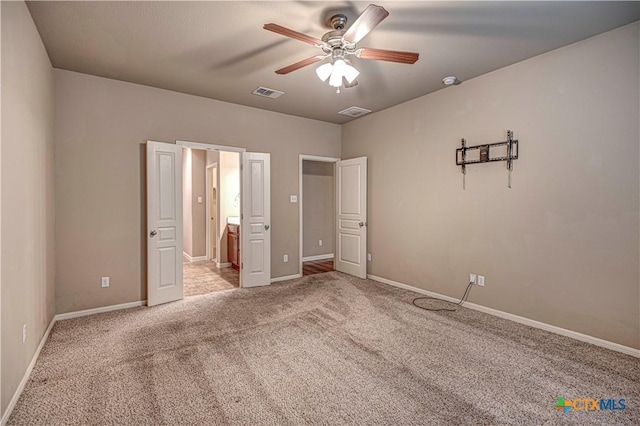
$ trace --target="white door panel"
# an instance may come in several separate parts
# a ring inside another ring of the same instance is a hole
[[[271,261],[270,256],[271,252],[270,207],[270,155],[266,153],[256,153],[244,152],[242,162],[242,180],[241,227],[240,231],[241,237],[240,247],[241,265],[241,282],[243,287],[250,287],[268,285],[271,279]]]
[[[367,216],[366,212],[367,200],[367,157],[353,159],[336,162],[337,210],[337,216],[336,220],[337,228],[335,266],[336,270],[362,278],[366,278]]]
[[[151,306],[176,300],[183,299],[183,279],[182,258],[183,254],[182,239],[182,147],[172,144],[148,141],[147,146],[147,258],[148,265],[147,272],[147,305]]]

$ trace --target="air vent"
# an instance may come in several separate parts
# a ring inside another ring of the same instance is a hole
[[[371,110],[370,110],[355,106],[353,106],[339,112],[338,114],[344,115],[355,118],[367,114],[371,112]]]
[[[284,92],[275,90],[260,86],[251,93],[255,95],[256,95],[273,99],[277,99],[278,98],[284,94]]]

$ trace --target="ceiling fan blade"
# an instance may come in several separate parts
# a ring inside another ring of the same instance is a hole
[[[319,56],[314,56],[303,60],[298,62],[282,68],[275,71],[276,74],[287,74],[291,72],[312,64],[323,60],[327,56],[317,55]]]
[[[368,48],[361,48],[356,52],[356,56],[363,59],[377,60],[410,64],[414,64],[419,58],[419,53],[387,50]]]
[[[388,11],[382,7],[370,4],[360,16],[356,20],[345,33],[343,37],[344,40],[350,43],[356,44],[389,15]]]
[[[263,26],[264,29],[304,42],[318,47],[321,47],[325,45],[325,42],[316,38],[307,35],[287,28],[274,23],[268,23]]]

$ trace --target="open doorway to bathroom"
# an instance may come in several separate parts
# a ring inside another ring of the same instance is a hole
[[[240,156],[238,152],[193,149],[185,147],[183,153],[183,242],[184,249],[183,266],[184,297],[196,296],[239,287],[239,247],[236,243],[239,237],[240,193]]]
[[[300,205],[301,253],[301,275],[310,275],[334,270],[335,222],[335,163],[338,159],[313,156],[300,155],[300,187],[301,201]]]

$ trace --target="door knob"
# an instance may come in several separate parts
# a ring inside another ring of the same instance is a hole
[[[364,222],[359,222],[359,226],[360,228],[364,226]]]
[[[270,227],[267,223],[265,226],[265,230],[269,230]]]
[[[153,237],[156,235],[157,235],[157,231],[156,230],[152,230],[150,233],[150,236]]]

